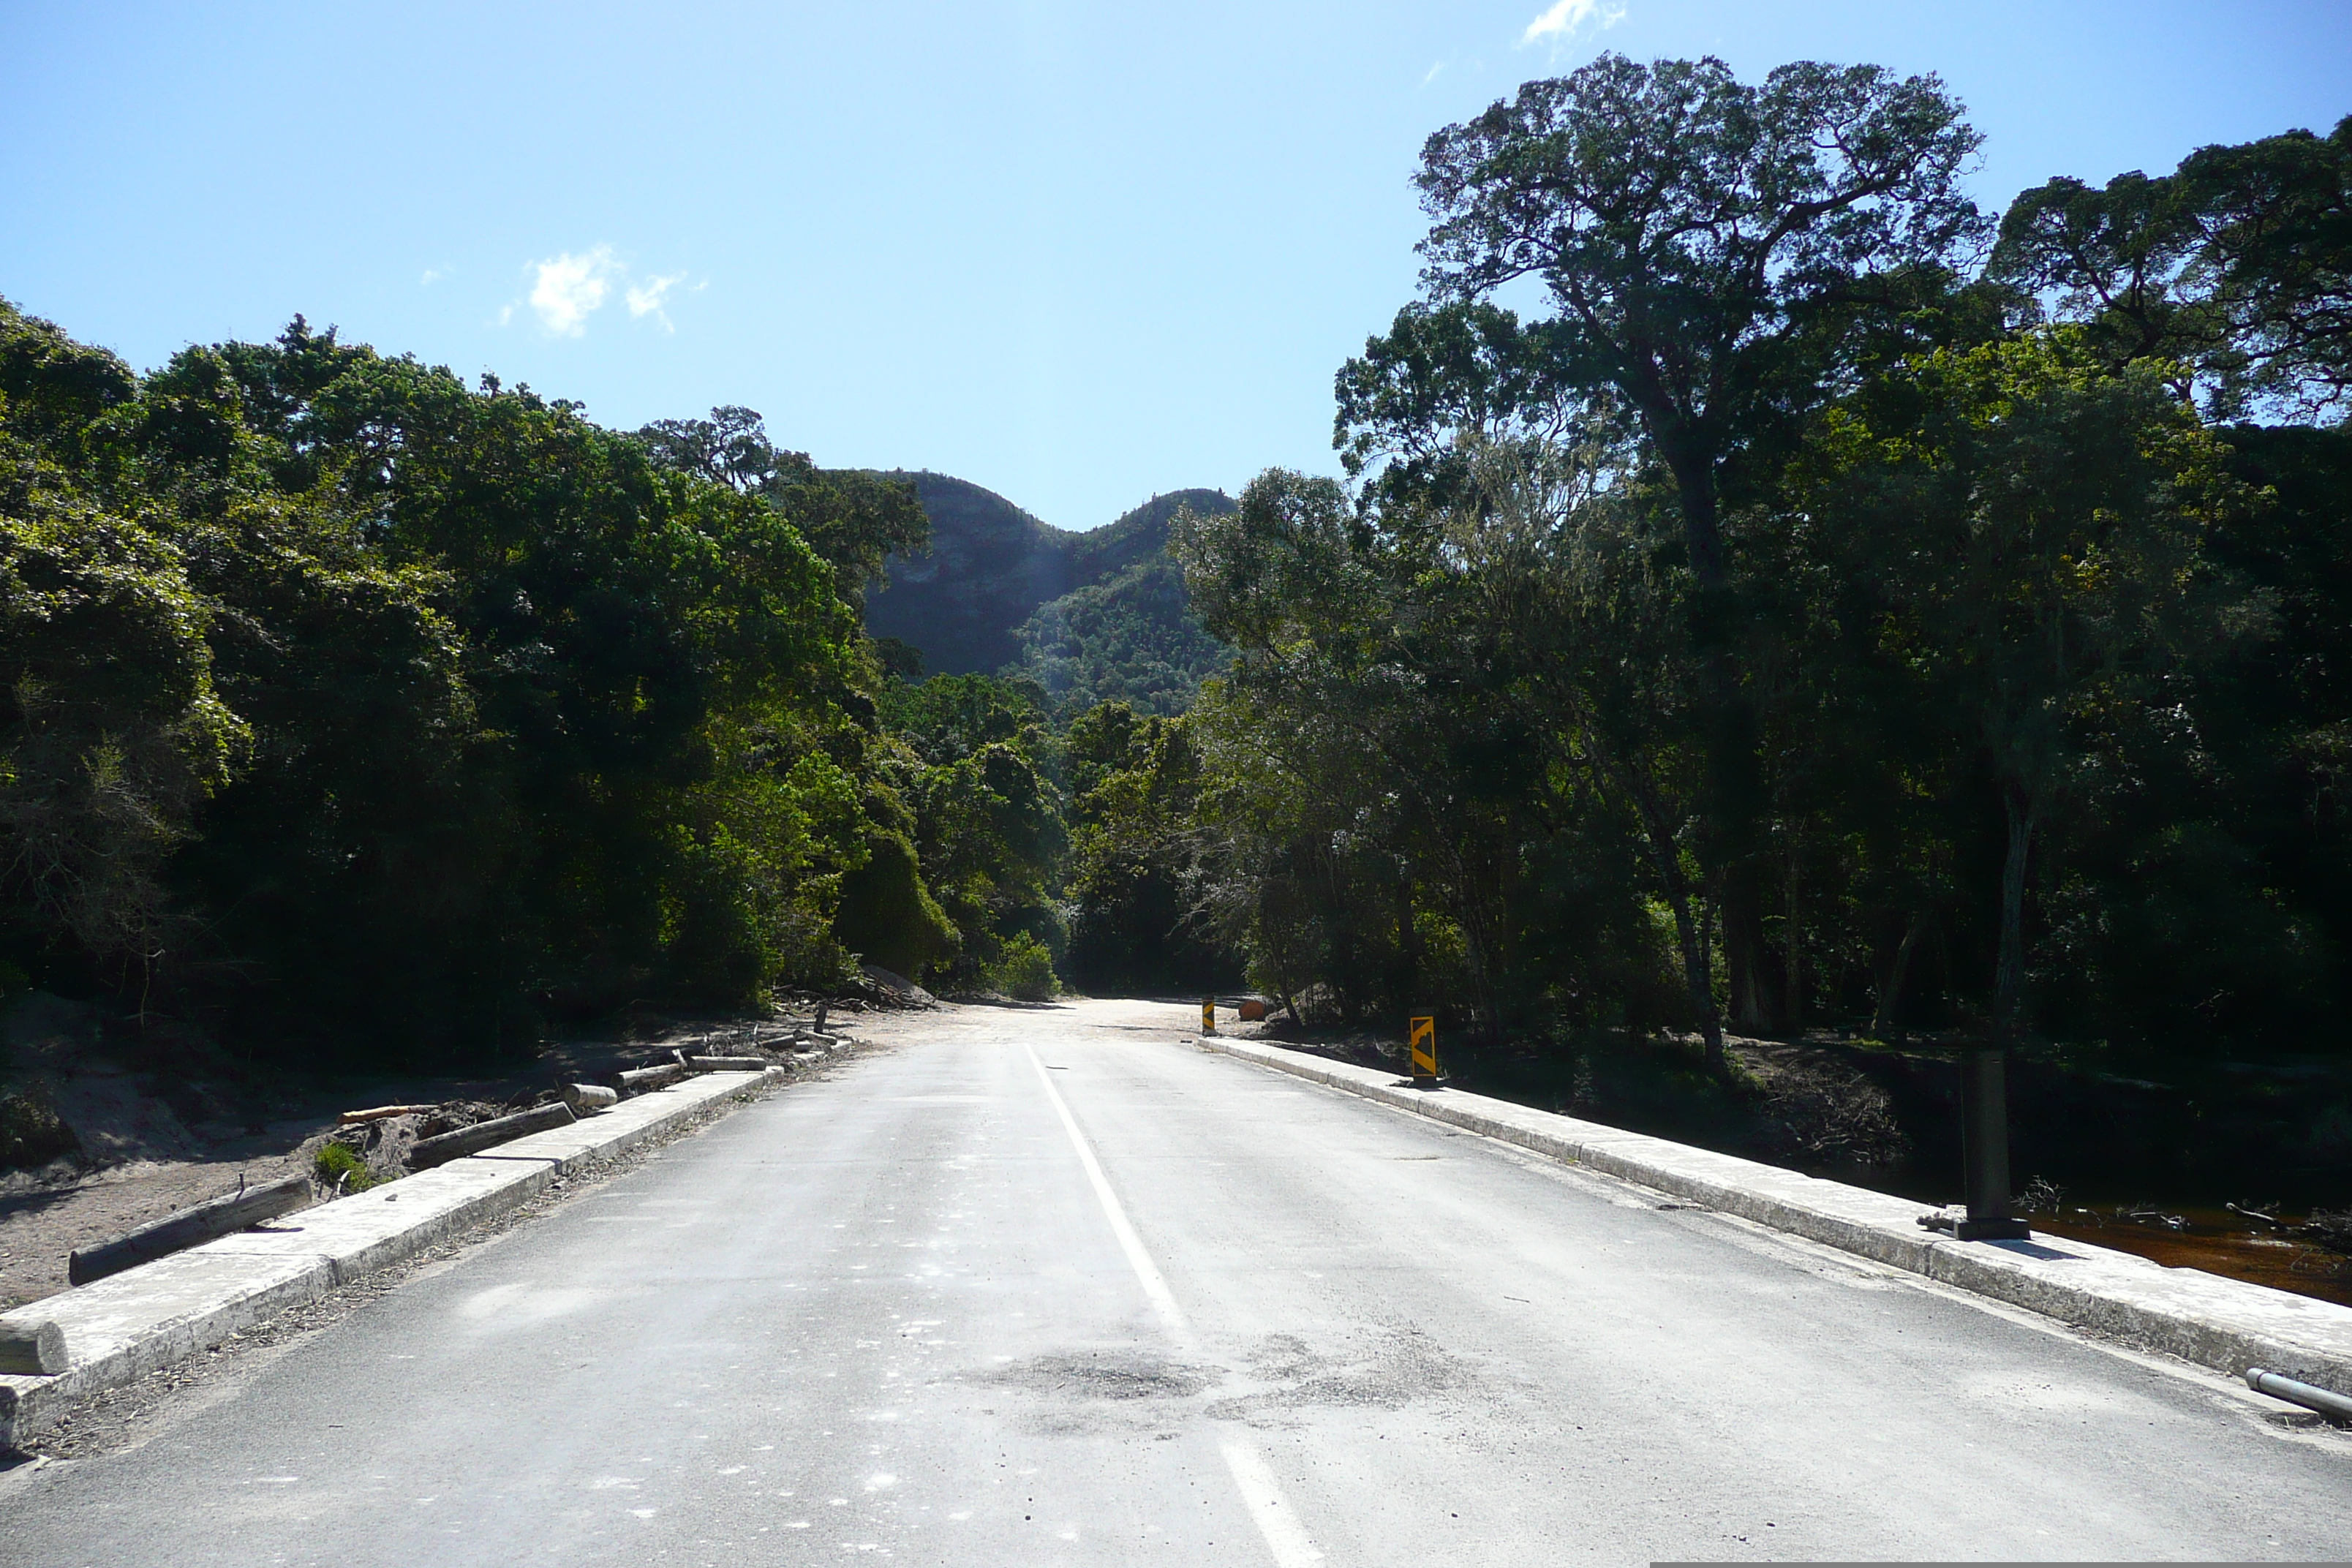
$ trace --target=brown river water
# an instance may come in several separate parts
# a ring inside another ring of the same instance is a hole
[[[2352,1259],[2276,1236],[2240,1215],[2222,1209],[2189,1208],[2168,1211],[2187,1222],[2185,1229],[2070,1213],[2063,1217],[2037,1214],[2030,1218],[2033,1230],[2142,1256],[2170,1268],[2190,1268],[2352,1307]]]

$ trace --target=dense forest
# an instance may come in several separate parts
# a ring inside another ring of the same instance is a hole
[[[276,342],[192,348],[149,374],[0,305],[0,658],[5,661],[2,984],[93,994],[252,1049],[324,1059],[452,1059],[502,1051],[628,1004],[731,1009],[882,964],[955,992],[1263,990],[1310,1028],[1391,1030],[1407,1008],[1436,1007],[1451,1037],[1565,1051],[1591,1030],[1678,1034],[1721,1077],[1727,1035],[1942,1036],[2137,1072],[2168,1061],[2337,1054],[2352,984],[2352,124],[2200,151],[2169,174],[2047,183],[1989,215],[1961,187],[1979,139],[1937,80],[1800,63],[1744,84],[1719,63],[1601,59],[1431,137],[1415,179],[1430,218],[1422,291],[1336,375],[1341,480],[1269,469],[1239,497],[1181,491],[1092,535],[1063,535],[962,480],[821,469],[740,408],[621,433],[564,403],[290,327]]]
[[[1824,1018],[2205,1054],[2326,1044],[2347,999],[2346,752],[2352,435],[2343,423],[2352,356],[2352,125],[2200,152],[2169,175],[2049,183],[1990,219],[1959,189],[1978,138],[1935,80],[1799,64],[1748,86],[1714,61],[1640,66],[1612,56],[1432,137],[1417,180],[1431,216],[1423,295],[1339,374],[1338,437],[1353,484],[1268,472],[1229,517],[1179,526],[1194,605],[1241,660],[1189,719],[1213,779],[1195,860],[1201,898],[1270,988],[1351,1016],[1394,1016],[1415,995],[1448,996],[1479,1030],[1556,1016],[1677,1024],[1719,1047],[1722,1028],[1782,1033]],[[1545,304],[1525,317],[1496,301],[1534,285]]]

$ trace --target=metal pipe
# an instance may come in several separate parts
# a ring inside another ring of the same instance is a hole
[[[2245,1381],[2250,1388],[2275,1398],[2300,1405],[2339,1421],[2352,1421],[2352,1398],[2256,1367],[2250,1367],[2245,1373]]]

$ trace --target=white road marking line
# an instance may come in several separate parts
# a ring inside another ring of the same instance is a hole
[[[1112,1191],[1097,1160],[1034,1049],[1024,1045],[1045,1093],[1057,1114],[1122,1250],[1159,1317],[1181,1351],[1192,1354],[1195,1343],[1189,1322]],[[1262,1454],[1245,1437],[1236,1436],[1224,1441],[1220,1449],[1243,1500],[1279,1568],[1305,1568],[1324,1561],[1274,1477]]]
[[[1047,1098],[1057,1113],[1120,1246],[1151,1304],[1171,1333],[1190,1340],[1190,1327],[1181,1310],[1132,1226],[1109,1185],[1097,1158],[1033,1048],[1026,1047]]]
[[[1251,1443],[1236,1438],[1221,1446],[1223,1458],[1263,1537],[1280,1568],[1300,1568],[1323,1561],[1323,1554],[1315,1549],[1304,1527],[1284,1496],[1264,1458]]]

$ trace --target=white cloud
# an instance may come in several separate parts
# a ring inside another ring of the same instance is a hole
[[[1622,0],[1559,0],[1527,26],[1517,47],[1524,47],[1546,40],[1556,46],[1569,41],[1591,23],[1597,31],[1612,27],[1626,17],[1626,6]]]
[[[650,275],[633,282],[629,267],[619,259],[610,243],[600,243],[580,253],[566,252],[523,267],[532,282],[526,300],[510,300],[497,313],[496,325],[507,326],[526,302],[551,336],[584,336],[589,317],[608,303],[616,292],[624,299],[632,318],[655,317],[666,332],[676,331],[664,307],[668,293],[683,282],[688,274]],[[456,268],[436,268],[425,275],[428,282],[453,273]],[[688,291],[698,291],[708,284],[698,282]]]
[[[1444,62],[1439,61],[1433,64],[1424,74],[1421,81],[1422,87],[1426,87],[1441,74],[1444,68]]]
[[[536,276],[528,301],[551,334],[579,337],[584,332],[586,318],[604,305],[614,278],[622,271],[608,244],[600,244],[582,255],[567,253],[531,265]]]
[[[657,275],[647,279],[644,284],[629,286],[625,292],[626,304],[633,318],[641,318],[651,313],[658,320],[666,331],[674,331],[674,326],[662,307],[663,297],[672,288],[684,279],[686,274],[681,272],[667,276]]]
[[[420,279],[420,286],[428,287],[454,274],[457,269],[453,267],[436,267],[426,268]]]

